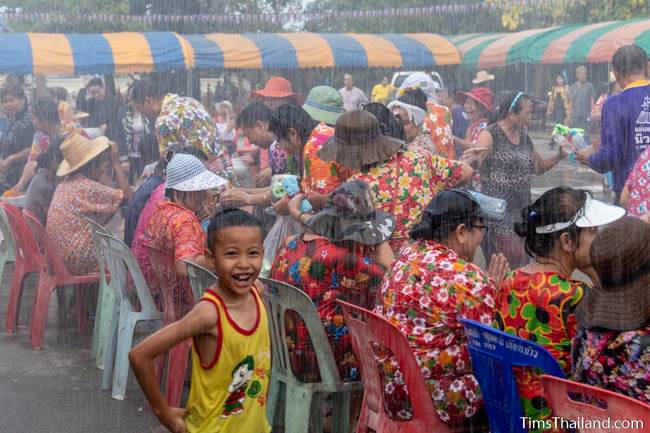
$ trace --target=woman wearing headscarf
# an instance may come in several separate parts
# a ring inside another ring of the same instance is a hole
[[[437,154],[437,150],[429,134],[424,132],[424,124],[426,116],[426,105],[427,99],[425,94],[421,89],[413,88],[409,88],[400,98],[389,103],[388,107],[399,122],[404,131],[405,140],[410,148],[427,150],[433,155]]]

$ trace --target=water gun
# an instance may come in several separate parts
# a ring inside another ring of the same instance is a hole
[[[296,177],[292,176],[287,176],[282,178],[281,182],[277,182],[272,189],[272,193],[274,197],[279,199],[286,195],[292,198],[297,195],[300,191],[299,185]],[[301,204],[301,212],[310,212],[313,208],[308,200],[303,200]]]
[[[568,142],[570,149],[573,152],[581,150],[588,146],[584,138],[585,130],[578,128],[570,128],[567,126],[559,123],[554,126],[552,133],[553,140],[559,145],[565,144]]]

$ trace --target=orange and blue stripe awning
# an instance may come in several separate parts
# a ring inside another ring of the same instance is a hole
[[[397,68],[428,68],[438,65],[451,65],[460,63],[460,55],[452,43],[442,36],[428,33],[400,34],[371,34],[293,33],[224,34],[216,33],[203,35],[183,35],[184,39],[188,41],[194,54],[196,68],[235,69],[277,69],[322,68],[369,68],[374,67]]]
[[[179,35],[172,32],[149,32],[139,33],[126,32],[122,33],[86,34],[0,33],[0,73],[57,75],[112,74],[142,72],[158,72],[177,69],[244,69],[355,68],[381,67],[419,69],[460,63],[459,52],[452,43],[442,36],[426,33],[402,34],[322,34],[308,33]]]
[[[604,22],[586,25],[573,25],[541,29],[535,29],[513,33],[491,34],[475,34],[454,36],[450,38],[462,54],[462,65],[469,69],[494,68],[517,64],[554,64],[577,63],[599,63],[610,62],[615,51],[622,46],[635,43],[650,53],[650,18]]]

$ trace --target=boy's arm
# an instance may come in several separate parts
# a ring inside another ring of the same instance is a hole
[[[199,302],[185,317],[163,328],[147,338],[130,351],[129,360],[135,376],[141,387],[154,412],[162,424],[173,433],[185,433],[185,428],[183,418],[186,413],[184,409],[171,407],[166,401],[160,389],[160,385],[157,380],[154,365],[154,359],[158,356],[168,352],[174,347],[186,340],[195,336],[215,332],[215,325],[217,321],[217,313],[214,307],[207,302]]]

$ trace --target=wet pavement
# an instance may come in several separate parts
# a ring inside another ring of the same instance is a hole
[[[29,343],[28,324],[35,277],[28,278],[17,333],[10,336],[4,333],[4,320],[9,286],[11,282],[12,269],[10,264],[6,270],[0,293],[0,380],[0,415],[3,420],[0,424],[0,433],[152,433],[165,431],[151,413],[134,378],[130,376],[126,401],[112,400],[109,391],[100,391],[101,372],[90,358],[90,338],[81,336],[73,329],[58,329],[55,322],[56,314],[56,296],[51,304],[44,342],[44,350],[33,351]],[[549,172],[535,179],[533,193],[536,197],[553,186],[568,185],[592,190],[596,198],[602,199],[602,176],[569,161],[565,160]],[[543,157],[551,156],[555,151],[545,146],[549,139],[540,134],[532,134],[537,149]]]

